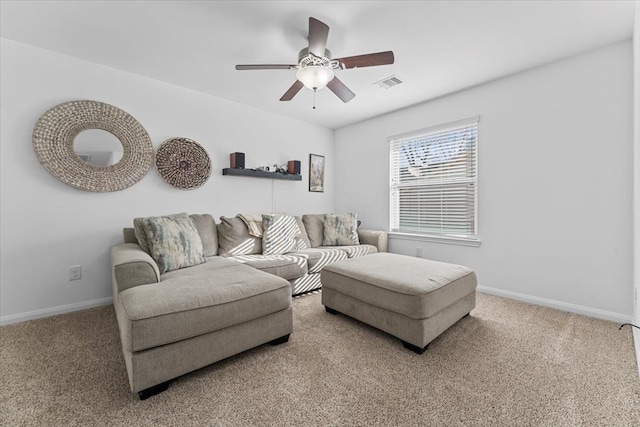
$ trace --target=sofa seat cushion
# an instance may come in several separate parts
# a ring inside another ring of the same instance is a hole
[[[321,248],[332,249],[338,249],[343,251],[347,254],[348,258],[353,258],[373,254],[378,252],[376,247],[372,245],[366,244],[359,244],[361,245],[345,246],[324,246]]]
[[[308,273],[319,273],[325,266],[337,261],[343,260],[348,258],[347,253],[339,248],[329,248],[319,247],[317,248],[310,248],[298,250],[295,254],[298,256],[302,256],[307,259],[308,269]]]
[[[121,292],[115,303],[120,305],[124,315],[120,326],[123,345],[128,351],[139,351],[222,329],[268,315],[289,308],[291,301],[291,290],[289,282],[281,278],[221,257],[212,257],[206,263],[162,274],[159,283],[137,286]]]
[[[307,260],[305,257],[294,254],[286,254],[282,255],[245,255],[230,257],[226,258],[239,263],[245,264],[252,267],[288,280],[292,280],[303,276],[308,273]]]

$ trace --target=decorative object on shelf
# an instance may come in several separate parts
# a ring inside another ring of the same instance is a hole
[[[324,192],[324,184],[325,162],[325,157],[320,155],[310,154],[309,167],[309,192]]]
[[[283,163],[282,165],[275,164],[271,166],[260,166],[253,169],[254,170],[258,171],[273,172],[286,174],[288,173]]]
[[[163,142],[157,150],[156,157],[156,165],[158,172],[165,182],[177,188],[189,190],[197,188],[201,186],[207,181],[211,174],[211,160],[205,149],[198,143],[190,139],[181,137],[169,139]]]
[[[83,190],[95,192],[110,192],[124,189],[136,183],[145,176],[153,162],[153,147],[148,134],[139,122],[123,110],[105,103],[87,100],[78,100],[60,104],[50,109],[41,116],[34,127],[32,138],[34,150],[39,161],[46,170],[59,180],[73,187]],[[98,166],[84,161],[74,150],[74,140],[81,132],[91,129],[101,129],[114,135],[122,145],[122,158],[114,164],[106,166]]]
[[[242,169],[226,168],[221,172],[225,175],[241,176],[262,178],[266,178],[283,180],[302,181],[302,176],[300,175],[284,173],[253,169]]]
[[[288,173],[287,169],[285,166],[285,164],[274,164],[271,169],[271,171],[279,173],[286,174]]]
[[[244,169],[245,167],[245,154],[240,152],[230,153],[230,166],[231,168]]]
[[[301,172],[301,162],[297,160],[289,160],[288,163],[287,168],[287,172],[290,174],[298,174],[298,176]]]

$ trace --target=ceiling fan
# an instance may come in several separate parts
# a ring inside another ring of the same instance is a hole
[[[296,75],[297,80],[293,84],[280,99],[280,101],[290,101],[304,86],[316,92],[326,86],[345,103],[351,100],[355,95],[344,83],[335,76],[334,70],[394,64],[394,53],[389,51],[332,59],[331,53],[326,47],[329,31],[329,27],[324,23],[310,16],[309,21],[309,45],[298,53],[298,64],[270,64],[236,65],[236,70],[257,70],[274,69],[297,70]]]

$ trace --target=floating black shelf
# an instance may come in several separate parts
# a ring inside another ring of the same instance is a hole
[[[257,170],[247,169],[225,168],[221,171],[223,175],[227,175],[242,176],[262,178],[277,179],[286,180],[301,181],[303,177],[299,174],[287,174],[276,172],[261,171]]]

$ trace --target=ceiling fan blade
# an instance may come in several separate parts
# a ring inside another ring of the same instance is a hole
[[[355,94],[340,80],[335,76],[326,86],[344,102],[348,102],[355,97]]]
[[[255,70],[276,69],[283,69],[287,70],[296,68],[296,65],[280,64],[255,64],[253,65],[236,65],[235,68],[237,70]]]
[[[329,30],[328,26],[322,22],[314,18],[310,17],[309,20],[309,46],[308,51],[319,57],[324,57]]]
[[[303,83],[298,80],[297,79],[294,83],[280,99],[280,101],[290,101],[301,89],[304,86]]]
[[[335,59],[340,62],[340,67],[343,69],[384,65],[393,64],[394,62],[394,55],[392,51],[381,52]]]

